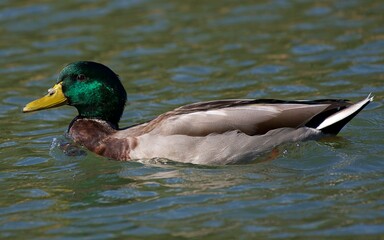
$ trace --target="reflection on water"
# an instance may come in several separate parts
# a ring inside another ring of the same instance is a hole
[[[321,238],[378,237],[383,235],[383,135],[380,130],[383,126],[382,96],[383,92],[384,27],[382,15],[384,4],[380,1],[246,1],[158,1],[117,0],[113,1],[68,1],[58,2],[4,1],[0,2],[0,74],[0,127],[0,187],[0,238],[102,238],[151,237],[155,239],[188,237],[211,238]],[[133,162],[119,162],[108,160],[68,143],[63,134],[76,111],[69,107],[28,114],[21,114],[22,105],[46,92],[54,83],[59,70],[68,63],[77,60],[92,60],[104,63],[118,73],[127,90],[129,99],[121,126],[142,122],[180,105],[198,101],[227,98],[274,98],[297,99],[334,97],[358,100],[373,92],[376,99],[334,139],[281,146],[273,160],[245,165],[212,167],[176,163],[161,159]]]

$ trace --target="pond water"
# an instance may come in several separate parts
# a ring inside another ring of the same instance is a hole
[[[189,238],[208,239],[303,238],[377,238],[384,236],[384,149],[383,145],[384,41],[384,3],[379,0],[321,1],[297,0],[247,1],[138,0],[94,1],[20,1],[0,2],[0,74],[0,128],[0,238],[25,239],[102,239],[127,238],[170,239]],[[317,142],[313,141],[283,146],[279,149],[280,155],[272,161],[242,165],[211,167],[165,162],[119,162],[106,159],[89,152],[73,157],[67,156],[56,146],[76,112],[75,108],[65,107],[29,114],[21,114],[22,107],[29,101],[41,96],[53,85],[60,69],[71,61],[92,60],[106,64],[119,74],[127,90],[129,101],[120,125],[125,126],[151,119],[161,113],[187,103],[222,98],[267,98],[292,99],[346,98],[356,102],[373,92],[376,99],[341,131],[338,137]]]

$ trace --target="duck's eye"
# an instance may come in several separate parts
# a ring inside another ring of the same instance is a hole
[[[77,75],[76,79],[80,81],[83,81],[87,79],[87,78],[84,74],[81,74]]]

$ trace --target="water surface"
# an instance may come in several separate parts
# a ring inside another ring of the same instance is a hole
[[[104,239],[145,237],[154,239],[191,238],[217,239],[286,238],[378,238],[384,236],[384,150],[383,146],[384,40],[384,4],[380,0],[326,1],[186,1],[166,0],[130,1],[64,1],[60,2],[2,1],[0,5],[0,74],[0,120],[1,124],[0,153],[0,238]],[[75,109],[67,107],[23,115],[20,110],[29,101],[44,94],[54,83],[59,71],[68,63],[77,60],[92,60],[106,64],[119,74],[128,94],[129,101],[120,126],[125,126],[150,119],[165,111],[190,102],[228,98],[270,98],[293,99],[346,98],[356,102],[373,92],[376,99],[346,127],[339,136],[325,141],[285,145],[279,148],[279,156],[272,161],[246,165],[211,167],[157,161],[143,162],[117,162],[100,157],[86,151],[73,157],[67,156],[57,147],[69,123],[76,114]]]

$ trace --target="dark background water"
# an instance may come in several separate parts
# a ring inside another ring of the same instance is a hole
[[[216,239],[287,238],[379,238],[384,236],[384,150],[383,146],[384,40],[384,3],[378,0],[322,1],[284,1],[213,1],[117,0],[113,1],[40,1],[1,1],[0,6],[0,127],[0,238],[50,238],[67,239],[86,238],[95,239],[148,237],[153,239],[192,238]],[[92,60],[106,64],[119,74],[128,93],[129,101],[120,126],[125,126],[146,120],[175,107],[197,101],[227,98],[276,98],[289,99],[346,98],[356,101],[373,92],[376,99],[346,127],[338,137],[319,142],[310,142],[281,146],[279,157],[272,161],[247,165],[213,167],[151,162],[116,162],[90,154],[74,157],[67,157],[56,147],[76,111],[67,107],[23,115],[20,110],[27,102],[44,94],[54,83],[59,71],[68,63],[77,60]]]

